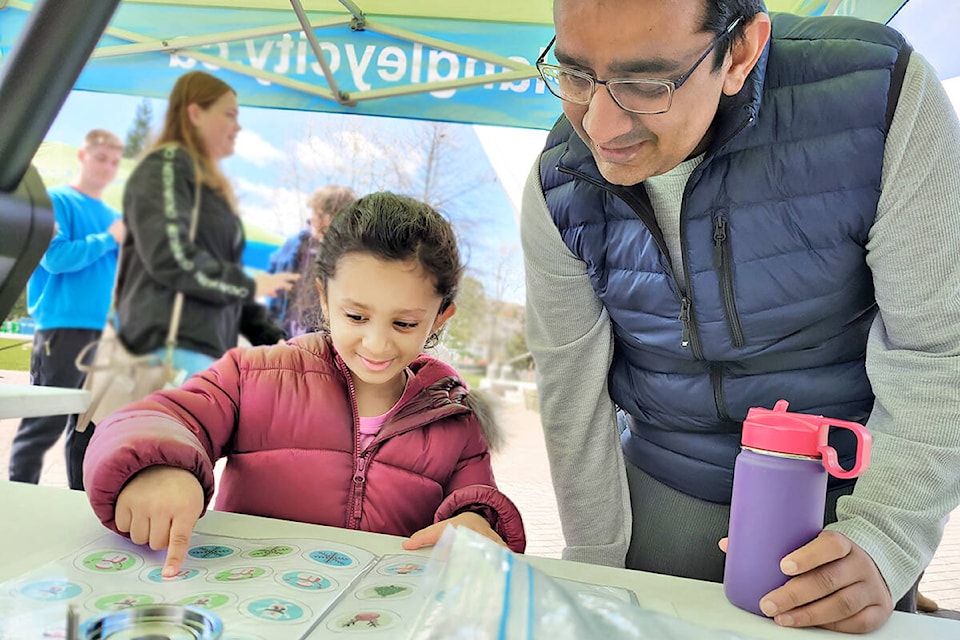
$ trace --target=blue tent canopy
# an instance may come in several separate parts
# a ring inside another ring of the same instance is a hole
[[[91,91],[165,97],[177,77],[190,68],[215,71],[237,89],[243,105],[299,110],[336,112],[540,129],[549,129],[559,112],[557,101],[547,93],[532,64],[553,34],[551,0],[352,0],[122,0],[74,88]],[[943,78],[960,75],[960,61],[952,31],[960,18],[960,2],[919,0],[767,0],[768,9],[807,15],[851,15],[885,23],[895,16],[894,26],[903,26],[916,49],[934,62]],[[36,0],[7,0],[0,12],[0,57],[8,53]]]

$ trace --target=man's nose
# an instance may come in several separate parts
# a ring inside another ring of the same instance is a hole
[[[592,141],[601,145],[630,131],[633,127],[633,121],[634,115],[622,109],[615,101],[609,92],[607,86],[598,84],[585,113],[582,119],[582,126]]]

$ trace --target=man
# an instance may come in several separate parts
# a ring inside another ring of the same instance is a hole
[[[284,328],[290,338],[320,329],[322,318],[313,269],[318,246],[337,211],[356,199],[356,194],[347,186],[329,185],[317,189],[312,195],[308,203],[311,213],[308,228],[291,237],[271,257],[269,273],[291,272],[300,274],[300,279],[290,292],[279,292],[277,296],[270,299],[268,309]]]
[[[942,533],[941,519],[960,501],[960,267],[960,125],[932,69],[892,29],[846,18],[768,17],[760,0],[555,0],[556,41],[540,69],[548,88],[561,98],[563,112],[526,186],[521,227],[526,266],[528,343],[537,361],[541,411],[569,559],[720,581],[724,562],[716,543],[726,535],[733,467],[746,410],[788,399],[791,410],[866,423],[874,438],[872,467],[856,482],[830,481],[825,533],[781,561],[789,582],[761,599],[761,608],[779,624],[865,633],[882,625],[929,561]],[[830,437],[849,469],[853,442]]]
[[[78,155],[80,167],[77,176],[68,184],[48,189],[56,221],[55,236],[27,285],[27,305],[36,325],[31,361],[31,383],[42,386],[81,388],[86,377],[76,368],[75,360],[84,346],[99,339],[110,307],[119,249],[125,231],[119,213],[101,200],[103,190],[115,179],[124,146],[117,136],[106,130],[94,129],[87,134]],[[66,453],[68,482],[71,489],[82,489],[82,459],[89,434],[75,432],[76,415],[59,415],[22,419],[13,441],[9,466],[9,479],[38,484],[44,455],[66,429]]]

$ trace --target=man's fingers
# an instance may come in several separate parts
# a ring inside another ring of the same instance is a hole
[[[857,582],[860,577],[853,562],[836,561],[790,579],[785,585],[765,595],[760,602],[760,608],[768,616],[805,606],[828,596]]]
[[[169,543],[165,562],[162,572],[162,577],[172,577],[179,571],[185,559],[189,549],[190,539],[194,523],[187,519],[179,518],[173,520],[169,530]]]
[[[822,599],[774,617],[774,622],[784,627],[807,627],[818,626],[835,631],[849,633],[865,633],[879,628],[889,616],[882,605],[875,604],[865,583],[859,582]]]
[[[812,541],[781,559],[780,568],[786,575],[796,576],[848,556],[852,549],[852,542],[846,537],[831,531],[823,531]]]

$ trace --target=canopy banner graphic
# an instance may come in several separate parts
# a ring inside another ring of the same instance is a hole
[[[165,98],[179,75],[194,68],[216,73],[236,89],[240,103],[248,106],[345,113],[549,130],[562,109],[559,101],[547,92],[533,64],[553,34],[550,0],[297,0],[123,0],[74,88],[81,90]],[[908,0],[765,0],[769,11],[818,16],[845,15],[886,23],[899,14]],[[34,0],[0,0],[0,65],[12,48],[34,5]],[[934,60],[955,41],[933,42],[914,34],[918,50]],[[952,48],[945,56],[951,64],[938,69],[942,77],[950,77],[957,68]],[[315,44],[329,70],[329,78],[314,51]],[[305,8],[300,15],[293,8],[296,4]]]
[[[310,12],[307,16],[338,90],[333,92],[293,11],[243,10],[122,3],[74,88],[84,90],[165,98],[178,76],[194,68],[216,73],[235,88],[242,105],[549,129],[561,110],[558,101],[546,91],[533,64],[553,34],[552,26],[389,16],[364,21],[360,30],[350,13]],[[0,10],[0,56],[8,54],[27,19],[32,2],[9,0],[6,10]]]

